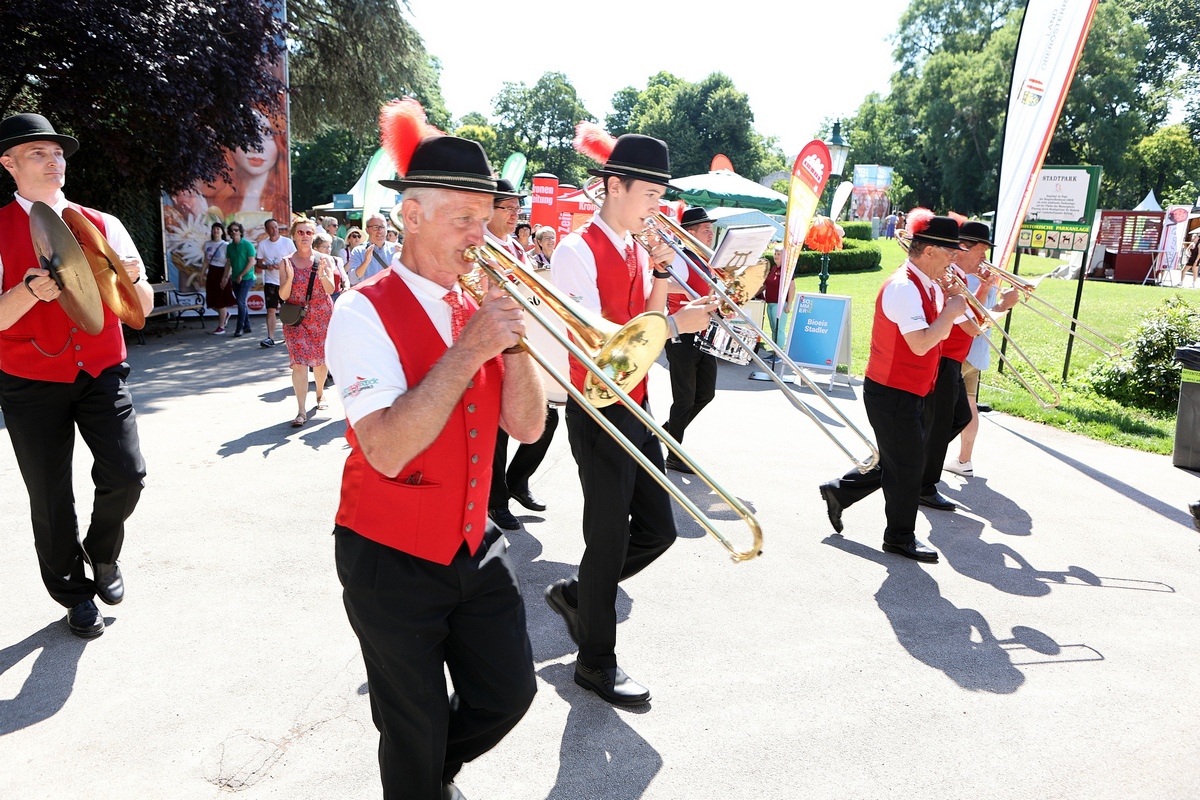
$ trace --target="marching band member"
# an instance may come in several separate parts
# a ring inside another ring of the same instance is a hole
[[[696,345],[697,334],[686,333],[667,343],[665,350],[670,367],[672,402],[668,420],[664,427],[676,440],[682,442],[687,427],[695,418],[715,397],[718,362],[716,356],[701,351]],[[685,209],[680,225],[703,244],[711,249],[714,238],[714,224],[702,207]],[[710,293],[711,288],[677,253],[671,267],[676,282],[686,283],[702,297]],[[668,313],[674,314],[689,300],[688,295],[681,290],[670,292],[667,297]],[[688,466],[672,455],[668,455],[665,464],[668,469],[686,473],[693,472]],[[684,248],[685,255],[703,274],[711,274],[702,259],[689,249]]]
[[[85,215],[106,237],[133,283],[144,314],[153,308],[153,298],[137,249],[122,223],[113,216],[69,203],[63,193],[67,160],[80,146],[75,138],[58,134],[43,115],[20,113],[0,121],[0,163],[16,181],[15,201],[0,208],[0,288],[0,407],[29,496],[35,547],[39,557],[42,580],[52,598],[68,610],[66,621],[71,633],[84,639],[102,635],[105,624],[92,598],[114,605],[124,597],[123,578],[117,562],[123,543],[125,522],[137,506],[145,474],[132,399],[126,384],[129,368],[121,324],[111,308],[104,308],[104,328],[94,336],[79,329],[56,301],[62,292],[47,270],[40,268],[31,237],[29,211],[40,200],[61,215],[68,206]],[[70,473],[76,426],[95,459],[92,475],[96,488],[90,525],[80,545]],[[85,576],[84,563],[91,564],[93,578]]]
[[[677,534],[668,496],[609,435],[570,399],[565,416],[572,452],[578,466],[584,496],[583,529],[585,548],[576,576],[547,586],[546,599],[551,608],[563,617],[572,638],[579,646],[574,682],[616,705],[640,705],[650,700],[649,690],[633,681],[618,665],[615,653],[617,584],[648,566],[671,546]],[[604,180],[605,201],[589,223],[564,238],[552,256],[552,277],[556,286],[608,320],[622,324],[646,310],[665,308],[670,273],[662,267],[670,261],[674,251],[660,243],[650,254],[635,245],[631,232],[641,232],[647,219],[655,214],[670,179],[668,145],[647,135],[627,134],[613,142],[605,135],[599,151],[604,167],[588,171]],[[616,403],[600,410],[660,471],[663,467],[662,447],[653,433],[625,406]],[[709,296],[685,305],[670,318],[673,332],[691,333],[703,330],[717,304]],[[570,362],[571,381],[582,390],[586,371],[574,357]],[[645,380],[630,393],[635,402],[647,405]]]
[[[403,179],[381,183],[404,192],[401,208],[406,237],[399,263],[345,292],[335,308],[327,339],[328,362],[343,395],[350,451],[344,471],[335,529],[335,558],[348,618],[362,646],[374,722],[380,733],[379,762],[385,798],[460,798],[453,781],[462,765],[493,748],[524,715],[536,691],[524,607],[503,534],[485,515],[495,434],[500,425],[518,441],[534,442],[541,433],[546,400],[531,357],[516,346],[525,329],[519,304],[497,287],[477,306],[456,281],[473,268],[463,257],[466,247],[482,245],[496,187],[485,153],[476,142],[429,132],[415,100],[388,105],[381,120],[384,143]],[[454,693],[447,699],[444,669],[453,675]]]
[[[520,444],[509,465],[507,457],[509,437],[502,429],[498,432],[494,457],[491,488],[489,496],[488,515],[498,526],[507,530],[519,530],[522,524],[509,510],[509,498],[515,499],[527,509],[537,512],[546,511],[546,504],[529,490],[529,480],[546,455],[559,421],[558,409],[548,403],[542,436],[533,444]],[[532,270],[526,251],[514,235],[521,204],[525,196],[518,193],[508,180],[501,178],[497,180],[497,188],[491,220],[488,224],[486,234],[492,244],[507,251],[516,260]]]
[[[908,231],[912,236],[908,260],[883,283],[876,300],[869,359],[863,386],[864,404],[877,441],[881,460],[875,468],[864,474],[855,469],[819,487],[834,531],[842,532],[842,510],[881,488],[884,492],[886,521],[883,549],[918,561],[936,562],[939,554],[916,539],[915,527],[924,463],[925,439],[928,430],[942,344],[967,305],[961,296],[945,297],[938,283],[959,248],[958,222],[948,217],[935,216],[925,209],[916,209],[908,215]]]

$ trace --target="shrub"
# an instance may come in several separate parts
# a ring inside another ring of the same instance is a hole
[[[1177,295],[1146,314],[1132,331],[1131,340],[1120,357],[1093,365],[1086,379],[1095,392],[1126,405],[1158,412],[1172,412],[1176,407],[1180,383],[1181,365],[1174,360],[1174,349],[1200,341],[1200,313]]]
[[[877,243],[847,238],[843,242],[843,249],[829,253],[829,274],[873,271],[879,269],[882,259],[882,251]],[[815,251],[803,250],[798,259],[796,275],[816,274],[820,273],[821,253]]]
[[[844,231],[844,239],[848,239],[872,241],[872,223],[868,221],[847,221],[839,223]]]

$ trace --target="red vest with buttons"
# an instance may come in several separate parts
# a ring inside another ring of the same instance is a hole
[[[965,359],[972,345],[974,337],[962,330],[957,324],[952,327],[950,335],[941,343],[941,357],[948,358],[961,364]],[[965,275],[955,266],[956,275],[965,283]],[[968,313],[969,319],[972,314]]]
[[[607,234],[597,225],[588,222],[579,232],[594,256],[597,274],[597,288],[601,305],[601,314],[604,319],[623,325],[645,311],[646,298],[643,269],[639,266],[634,275],[630,277],[624,254],[616,248]],[[569,362],[571,382],[576,388],[582,391],[587,372],[583,365],[571,355]],[[643,404],[646,396],[646,379],[642,380],[628,395],[639,404]]]
[[[72,383],[81,369],[96,378],[103,370],[125,361],[127,353],[119,319],[108,306],[104,306],[104,327],[99,334],[92,336],[77,328],[57,302],[37,303],[8,329],[0,332],[0,369],[9,374],[29,379],[60,383]],[[0,283],[0,291],[8,291],[22,282],[28,269],[39,265],[30,234],[29,216],[16,201],[0,208],[0,258],[3,264],[3,279]],[[68,205],[93,222],[102,234],[107,234],[101,212],[73,204]]]
[[[344,469],[336,522],[373,541],[429,561],[449,565],[465,540],[472,554],[477,550],[484,535],[493,456],[499,422],[503,365],[499,355],[478,370],[435,441],[391,479],[374,469],[366,459],[351,425],[346,434],[351,450]],[[405,281],[388,269],[355,287],[370,299],[398,353],[409,388],[416,386],[447,350],[446,344]],[[478,308],[469,297],[463,296],[469,316]]]
[[[695,268],[689,265],[686,283],[702,297],[711,293],[712,289]],[[693,299],[685,293],[670,293],[667,297],[667,311],[668,315],[676,313],[681,307]],[[692,252],[686,251],[689,259],[700,269],[704,269],[699,260],[692,257]]]
[[[892,282],[905,277],[908,270],[907,279],[919,292],[926,321],[931,324],[939,315],[933,290],[926,290],[914,268],[905,263],[884,282],[877,297],[874,316],[869,358],[865,374],[875,382],[924,397],[934,389],[941,352],[940,343],[919,357],[912,351],[896,323],[890,320],[884,312],[882,300],[885,290]]]

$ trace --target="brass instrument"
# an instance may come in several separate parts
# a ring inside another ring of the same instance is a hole
[[[464,259],[475,262],[478,269],[460,279],[461,286],[480,302],[484,292],[478,274],[481,270],[492,284],[503,288],[529,315],[585,366],[589,375],[582,392],[522,337],[521,345],[568,393],[590,417],[618,442],[622,448],[713,537],[728,550],[734,563],[749,560],[761,555],[762,533],[757,520],[741,500],[724,490],[682,450],[682,446],[623,390],[635,387],[664,346],[669,330],[664,314],[647,311],[622,328],[602,318],[595,328],[591,324],[592,315],[503,250],[487,243],[465,249]],[[594,397],[605,405],[619,400],[643,422],[678,459],[694,471],[751,529],[753,540],[750,548],[740,552],[715,526],[712,521],[601,413]],[[558,316],[583,346],[558,330],[541,309]],[[511,279],[519,280],[537,299],[530,302]],[[635,367],[640,371],[623,371],[624,367]]]
[[[867,446],[870,455],[860,460],[792,390],[786,382],[755,351],[754,343],[747,342],[723,316],[714,315],[714,320],[750,357],[783,392],[792,405],[811,419],[853,463],[860,472],[867,473],[878,464],[879,455],[877,447],[790,358],[776,346],[777,356],[791,368],[808,389],[824,402],[836,417]],[[696,240],[681,227],[660,213],[647,221],[647,227],[655,233],[688,263],[689,267],[704,279],[723,303],[722,310],[738,317],[743,321],[735,324],[753,331],[757,336],[774,343],[771,337],[743,312],[740,306],[755,295],[767,275],[764,267],[761,279],[747,297],[745,293],[750,287],[750,282],[744,280],[744,271],[729,277],[728,285],[706,274],[683,254],[680,242],[684,243],[704,260],[711,261],[712,251]],[[694,299],[700,295],[684,282],[679,285]]]
[[[1023,278],[1015,274],[999,268],[984,260],[981,264],[981,279],[986,279],[986,273],[994,273],[1020,291],[1022,296],[1022,304],[1034,313],[1038,314],[1052,324],[1068,332],[1079,340],[1110,358],[1120,355],[1123,349],[1120,344],[1040,297],[1036,295],[1037,283]],[[1035,300],[1049,308],[1049,312],[1033,307],[1028,301]],[[1092,339],[1076,330],[1072,329],[1071,325],[1081,327],[1097,339]],[[1055,319],[1052,314],[1058,315],[1061,319]]]

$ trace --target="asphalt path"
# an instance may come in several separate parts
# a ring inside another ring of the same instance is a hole
[[[747,381],[748,368],[723,365],[717,398],[687,432],[687,451],[755,512],[766,536],[763,557],[738,565],[679,508],[677,545],[619,590],[618,658],[654,695],[645,709],[617,710],[572,683],[573,648],[563,625],[541,598],[546,584],[572,573],[581,553],[581,495],[563,426],[532,486],[551,506],[537,515],[512,504],[524,527],[509,537],[525,596],[539,690],[529,714],[497,748],[463,769],[458,784],[470,800],[813,798],[1194,798],[1200,795],[1200,541],[1185,506],[1200,497],[1196,474],[1174,468],[1168,458],[1118,448],[999,414],[984,416],[971,480],[945,474],[944,494],[963,505],[958,513],[921,510],[917,534],[942,552],[940,564],[921,564],[881,552],[883,500],[876,494],[846,512],[844,535],[833,535],[816,486],[851,466],[841,452],[770,384]],[[109,628],[93,642],[74,638],[39,581],[24,489],[6,436],[0,438],[0,537],[4,550],[4,610],[0,614],[0,798],[263,798],[364,800],[379,797],[376,745],[361,658],[342,606],[330,535],[346,448],[339,399],[297,431],[285,349],[205,334],[193,325],[130,347],[131,380],[149,477],[121,554],[128,595],[119,607],[102,607]],[[706,487],[672,472],[672,481],[744,548],[750,533]],[[74,487],[84,524],[91,504],[90,456],[79,444]],[[836,406],[869,432],[856,385],[832,390]],[[671,397],[667,372],[659,365],[651,375],[653,410],[663,420]],[[855,451],[863,449],[810,391],[796,389]]]

